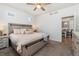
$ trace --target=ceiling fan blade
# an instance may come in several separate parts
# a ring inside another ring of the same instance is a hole
[[[35,11],[37,8],[36,6],[33,10]]]
[[[48,5],[52,3],[50,3],[25,3],[28,5]]]
[[[44,3],[44,5],[48,5],[52,3],[50,3]]]
[[[46,10],[42,7],[40,8],[44,11]]]
[[[28,5],[36,5],[33,3],[25,3]]]

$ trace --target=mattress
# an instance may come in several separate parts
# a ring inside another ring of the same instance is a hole
[[[10,34],[10,39],[13,44],[18,45],[26,45],[30,43],[41,39],[46,37],[47,35],[44,33],[39,33],[33,32],[35,33],[27,34],[12,34],[14,33]]]

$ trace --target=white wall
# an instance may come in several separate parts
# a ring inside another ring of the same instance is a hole
[[[18,9],[13,8],[9,6],[2,4],[0,4],[0,25],[3,25],[5,28],[4,32],[7,32],[8,30],[8,23],[14,23],[27,24],[32,24],[32,21],[29,20],[33,17],[28,14]]]
[[[51,15],[50,16],[48,12],[47,14],[42,15],[38,17],[37,21],[37,25],[41,26],[40,27],[41,32],[42,31],[50,34],[50,38],[56,41],[60,41],[61,43],[61,26],[59,26],[59,23],[61,25],[61,20],[60,22],[59,14]]]
[[[42,31],[46,32],[50,34],[51,40],[57,41],[61,42],[62,40],[62,36],[61,38],[62,34],[61,36],[62,26],[61,28],[62,24],[61,26],[62,17],[71,16],[73,15],[74,17],[74,31],[76,27],[76,22],[75,24],[76,20],[76,7],[79,8],[79,7],[75,6],[70,7],[66,8],[56,11],[57,13],[54,14],[55,10],[54,12],[47,13],[36,17],[38,18],[35,20],[37,20],[36,24],[39,25],[41,31]],[[50,13],[53,13],[51,16]]]
[[[76,7],[76,31],[78,31],[79,33],[79,5],[77,6]]]

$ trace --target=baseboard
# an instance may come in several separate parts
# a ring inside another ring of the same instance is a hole
[[[52,44],[61,44],[61,42],[52,40],[49,40],[49,43]]]

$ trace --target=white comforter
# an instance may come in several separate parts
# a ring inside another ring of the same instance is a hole
[[[17,50],[20,50],[21,48],[22,45],[25,45],[37,40],[42,39],[40,38],[45,38],[46,40],[47,34],[43,33],[32,33],[30,34],[10,34],[10,39],[13,44],[17,45]],[[20,52],[21,52],[22,51],[20,51]]]
[[[46,34],[44,33],[34,33],[30,34],[10,34],[10,38],[12,42],[13,43],[17,45],[19,44],[24,45],[25,45],[31,42],[38,40],[42,38],[45,38],[46,36]]]

